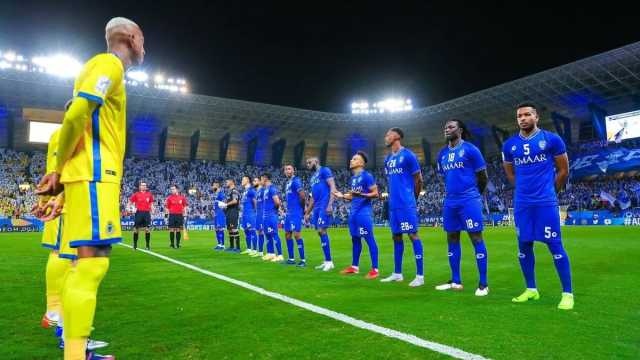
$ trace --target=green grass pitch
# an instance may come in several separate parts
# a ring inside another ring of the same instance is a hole
[[[387,284],[363,279],[370,265],[366,244],[361,259],[361,274],[349,277],[339,275],[338,271],[351,263],[351,242],[347,229],[329,229],[337,270],[326,274],[312,269],[322,260],[318,236],[310,230],[304,232],[309,267],[303,269],[265,262],[244,256],[211,251],[215,241],[214,232],[192,232],[181,250],[168,249],[168,233],[153,232],[152,247],[154,251],[193,265],[362,320],[494,359],[640,359],[640,229],[627,227],[564,227],[563,237],[572,265],[576,306],[574,311],[565,312],[556,309],[561,290],[551,257],[543,243],[536,245],[538,285],[542,296],[539,301],[516,305],[510,301],[524,286],[517,259],[517,245],[512,228],[488,228],[485,233],[489,257],[490,296],[480,299],[473,295],[477,282],[473,248],[465,235],[463,245],[462,272],[465,290],[455,293],[434,291],[434,286],[449,279],[445,236],[441,229],[421,228],[420,235],[425,244],[425,287],[413,289],[407,286],[415,271],[411,245],[405,246],[405,282]],[[337,359],[420,359],[447,358],[441,354],[348,325],[121,246],[115,246],[109,271],[100,288],[93,337],[112,343],[103,353],[112,353],[121,359],[280,359],[284,358]],[[0,291],[2,302],[0,359],[46,359],[63,358],[52,332],[38,327],[45,307],[44,274],[47,251],[39,246],[40,233],[5,233],[0,235]],[[393,267],[392,246],[388,229],[379,228],[376,232],[380,253],[380,269],[383,276],[389,274]],[[131,233],[126,233],[126,242],[131,243]]]

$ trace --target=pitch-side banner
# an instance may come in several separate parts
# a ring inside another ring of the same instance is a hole
[[[581,156],[574,159],[570,165],[570,169],[573,179],[578,179],[591,176],[604,176],[611,175],[622,172],[640,171],[640,149],[616,148],[618,149],[603,149],[595,154]]]

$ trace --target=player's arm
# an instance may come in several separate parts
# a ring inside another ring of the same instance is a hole
[[[507,161],[503,161],[503,168],[505,172],[507,178],[510,183],[514,186],[515,186],[515,175],[512,163]]]
[[[231,198],[229,202],[225,203],[228,205],[226,206],[231,206],[236,205],[240,202],[238,200],[238,196],[237,192],[233,191],[231,194]]]
[[[417,171],[417,172],[413,174],[414,186],[414,196],[416,200],[417,200],[419,196],[422,189],[423,184],[423,180],[422,176],[421,171]]]
[[[281,205],[281,202],[278,195],[273,195],[272,199],[276,208],[276,209],[280,209]]]
[[[483,169],[476,172],[476,178],[477,184],[480,194],[482,194],[485,192],[488,182],[488,177],[486,169]]]
[[[330,214],[333,212],[333,203],[336,197],[335,197],[334,193],[337,192],[336,186],[335,183],[335,179],[332,177],[326,179],[326,181],[330,188],[329,193],[329,199],[328,204],[326,210],[327,213]]]
[[[306,218],[310,215],[312,208],[313,210],[314,203],[314,199],[312,195],[310,195],[309,200],[305,209],[305,218]]]
[[[554,157],[555,164],[556,170],[555,182],[555,186],[556,194],[563,190],[567,180],[569,173],[569,162],[568,157],[566,153],[559,155]]]

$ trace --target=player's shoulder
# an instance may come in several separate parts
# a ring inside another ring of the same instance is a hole
[[[416,157],[415,153],[413,151],[406,147],[404,147],[401,149],[401,153],[405,156],[409,156]]]
[[[520,142],[521,140],[518,134],[514,135],[513,135],[506,140],[503,144],[503,148],[506,149],[507,149],[516,144]]]
[[[541,130],[541,131],[543,135],[547,140],[558,141],[563,142],[563,140],[561,137],[561,136],[554,132],[542,129]]]

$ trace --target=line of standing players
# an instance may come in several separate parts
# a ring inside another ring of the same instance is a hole
[[[411,240],[416,264],[416,277],[409,284],[410,288],[424,285],[423,247],[418,234],[418,219],[417,202],[423,183],[420,166],[416,155],[401,144],[405,133],[395,126],[385,133],[385,144],[390,151],[384,161],[389,193],[380,193],[373,176],[365,168],[369,158],[360,150],[350,159],[351,178],[348,191],[342,192],[337,189],[331,169],[321,166],[318,158],[312,157],[306,160],[307,168],[314,173],[310,179],[310,195],[307,199],[301,180],[290,163],[283,168],[286,176],[286,211],[282,205],[279,192],[273,184],[269,173],[262,174],[260,178],[243,177],[241,195],[233,179],[225,182],[230,196],[225,197],[218,181],[214,183],[217,250],[240,252],[240,240],[237,224],[241,225],[246,235],[246,250],[242,253],[268,261],[306,267],[304,244],[301,234],[303,222],[314,226],[319,236],[324,259],[315,269],[329,271],[335,268],[331,255],[330,238],[327,230],[331,225],[334,200],[339,199],[351,202],[348,224],[352,242],[352,264],[340,272],[346,275],[358,274],[363,239],[368,246],[371,259],[371,269],[366,275],[367,280],[378,278],[378,248],[374,237],[372,200],[387,197],[389,206],[389,219],[394,245],[394,272],[380,282],[403,282],[404,233]],[[574,304],[569,260],[561,241],[557,193],[563,189],[568,173],[568,160],[564,144],[558,135],[538,128],[538,114],[535,104],[527,103],[518,106],[516,110],[520,133],[505,142],[502,154],[504,167],[508,179],[515,187],[514,197],[516,232],[519,242],[518,256],[527,287],[522,294],[512,299],[515,304],[541,298],[535,284],[533,241],[543,241],[551,251],[563,290],[558,309],[571,310]],[[482,195],[488,183],[485,161],[476,146],[466,141],[470,135],[462,121],[454,119],[445,122],[444,135],[448,144],[437,155],[437,169],[444,179],[446,192],[443,214],[443,226],[447,236],[449,265],[451,269],[451,280],[435,287],[437,291],[462,290],[460,232],[466,230],[474,247],[479,279],[475,296],[489,295],[487,275],[487,251],[483,237]],[[278,233],[279,215],[285,215],[284,228],[288,258],[284,260],[281,240]],[[230,247],[224,247],[224,228],[229,231]],[[294,238],[298,257],[294,251]]]

